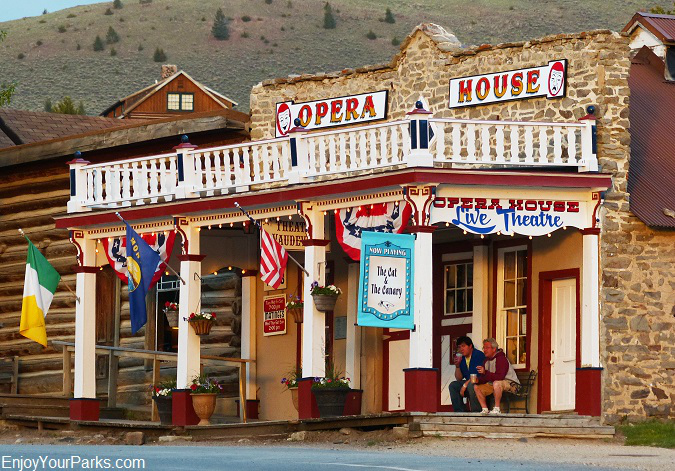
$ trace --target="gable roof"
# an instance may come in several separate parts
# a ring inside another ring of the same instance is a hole
[[[664,81],[664,62],[645,45],[632,59],[628,82],[630,89],[629,117],[630,121],[631,151],[628,176],[628,191],[630,195],[630,210],[641,220],[651,227],[675,228],[675,149],[675,120],[672,115],[675,108],[675,83]]]
[[[637,12],[623,29],[622,32],[631,33],[640,25],[649,31],[665,44],[675,44],[675,15],[655,14],[643,12]]]
[[[80,115],[70,115],[55,113],[26,111],[14,109],[0,108],[0,149],[13,146],[38,142],[86,132],[120,126],[119,119]]]
[[[227,107],[223,101],[231,102],[235,106],[239,104],[235,101],[221,94],[202,84],[194,79],[184,71],[180,70],[172,75],[131,94],[119,100],[104,110],[100,115],[104,116],[123,103],[125,103],[125,108],[124,112],[120,117],[122,118],[138,106],[178,77],[183,76],[192,82],[196,86],[202,90],[205,94],[209,96],[221,106],[226,109]]]

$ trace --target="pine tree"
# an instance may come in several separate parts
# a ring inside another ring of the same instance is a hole
[[[212,27],[212,34],[216,39],[221,40],[225,40],[229,39],[229,30],[226,18],[221,8],[219,8],[216,13],[214,23]]]
[[[110,26],[106,35],[106,42],[107,44],[111,44],[116,43],[120,41],[120,38],[118,34],[113,28],[114,27]]]
[[[391,8],[387,8],[385,14],[384,22],[392,24],[395,23],[395,19],[390,9]]]
[[[158,47],[157,47],[155,52],[153,56],[153,60],[156,62],[163,62],[167,60],[167,57],[164,51]]]
[[[117,9],[121,9],[123,8],[123,4],[121,0],[114,0],[113,5],[114,8]]]
[[[45,102],[44,105],[44,111],[47,112],[52,112],[53,108],[51,101],[52,100],[48,98]]]
[[[329,3],[326,3],[324,7],[324,21],[323,28],[326,29],[335,29],[336,27],[336,21],[333,15],[332,10],[332,9]]]
[[[93,50],[96,51],[100,51],[104,50],[105,47],[102,39],[97,35],[93,45]]]
[[[74,115],[77,114],[82,115],[86,114],[83,102],[80,101],[79,106],[76,107],[75,104],[70,96],[65,96],[61,101],[54,104],[51,108],[51,112],[63,114],[70,114]],[[45,110],[47,110],[47,103],[45,103]]]

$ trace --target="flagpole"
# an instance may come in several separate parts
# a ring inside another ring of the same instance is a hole
[[[70,287],[70,286],[63,281],[62,278],[59,278],[59,282],[61,282],[76,299],[77,303],[79,303],[80,299],[76,294]],[[22,228],[18,228],[18,232],[25,238],[30,242],[30,240],[25,234]]]
[[[177,276],[183,285],[186,285],[186,283],[182,278],[169,264],[165,262],[166,268],[176,276]],[[128,224],[120,214],[119,212],[115,212],[115,214],[120,220],[126,224]]]
[[[241,211],[261,230],[262,230],[262,226],[255,219],[251,217],[249,213],[240,206],[238,202],[234,202],[235,206]],[[287,251],[287,254],[289,258],[290,259],[308,276],[310,276],[306,269]]]

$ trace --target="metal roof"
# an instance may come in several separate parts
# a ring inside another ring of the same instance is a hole
[[[632,18],[622,31],[624,32],[631,33],[639,24],[654,34],[659,39],[665,43],[675,43],[675,15],[655,14],[643,12],[637,12]]]

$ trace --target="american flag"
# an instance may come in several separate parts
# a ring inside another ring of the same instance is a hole
[[[288,255],[284,248],[267,232],[262,227],[260,231],[261,241],[261,249],[260,272],[262,281],[275,289],[277,289],[282,283],[288,259]]]

